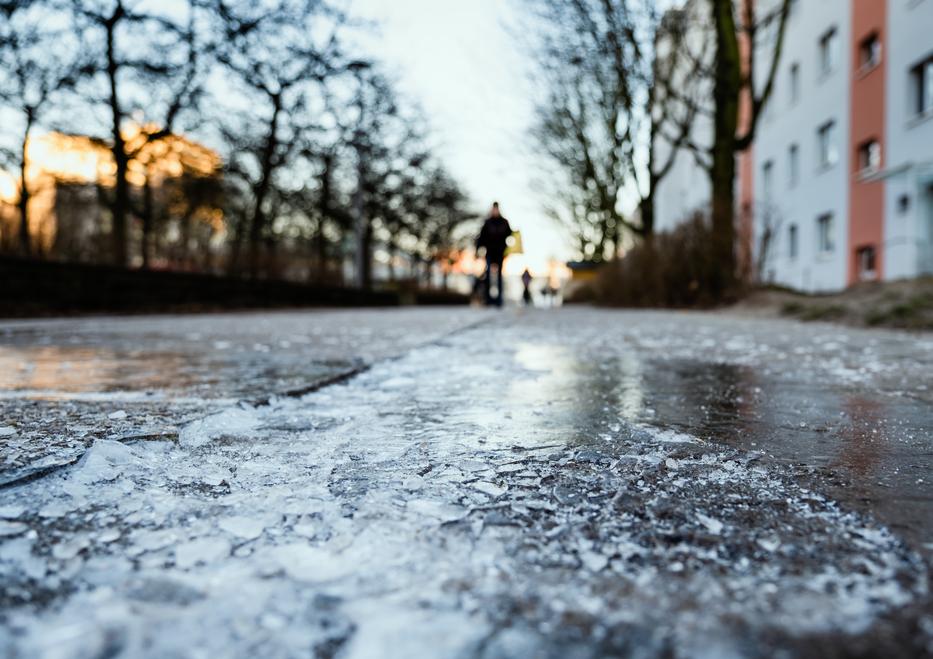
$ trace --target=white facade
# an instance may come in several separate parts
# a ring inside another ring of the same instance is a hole
[[[886,187],[884,236],[885,258],[885,278],[893,279],[933,273],[933,112],[918,113],[916,67],[933,57],[933,0],[888,0],[888,31],[893,37],[885,52],[887,59],[887,99],[886,126],[888,151],[885,170],[882,174]]]
[[[784,50],[768,109],[760,121],[753,150],[754,176],[754,245],[764,280],[811,292],[838,290],[846,287],[848,228],[849,114],[850,80],[848,49],[851,27],[848,1],[814,2],[796,2],[786,30]],[[766,76],[772,40],[764,40],[757,52],[756,74]],[[773,236],[766,254],[762,254],[760,238],[769,227]],[[758,90],[765,83],[759,79]]]
[[[658,185],[655,197],[655,230],[660,232],[671,230],[699,211],[706,211],[711,197],[711,188],[709,176],[705,170],[698,165],[692,153],[683,148],[675,156],[675,162],[668,174]],[[706,117],[696,123],[704,126],[694,126],[690,136],[697,144],[704,144],[712,140],[712,126]],[[666,158],[671,149],[667,143],[661,142],[656,148],[656,158]]]

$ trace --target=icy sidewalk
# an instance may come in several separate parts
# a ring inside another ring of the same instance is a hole
[[[635,424],[623,410],[628,403],[587,387],[587,375],[565,380],[552,329],[505,322],[472,330],[376,366],[348,383],[259,407],[235,406],[184,427],[176,442],[97,442],[76,466],[0,494],[1,653],[11,656],[360,657],[593,657],[609,655],[770,656],[778,645],[802,653],[815,642],[896,652],[914,651],[926,639],[896,633],[927,624],[910,609],[926,597],[927,569],[889,531],[800,486],[787,473],[749,453],[725,449],[686,435]]]
[[[73,463],[98,438],[126,441],[133,437],[174,438],[186,422],[241,400],[266,400],[270,394],[306,389],[381,359],[397,355],[483,319],[481,312],[464,307],[431,309],[337,310],[62,319],[0,322],[0,487]]]

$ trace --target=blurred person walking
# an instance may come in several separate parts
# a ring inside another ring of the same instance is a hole
[[[506,219],[501,215],[498,202],[494,202],[490,215],[485,221],[476,242],[476,250],[485,249],[486,268],[485,273],[485,301],[487,305],[493,305],[501,307],[503,302],[503,266],[508,239],[512,233],[511,227]],[[496,295],[492,295],[493,272],[496,272]]]
[[[530,287],[533,280],[533,276],[528,268],[526,268],[521,277],[523,285],[523,300],[526,305],[530,306],[533,301]]]

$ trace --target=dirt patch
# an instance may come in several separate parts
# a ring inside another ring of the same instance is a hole
[[[756,291],[730,309],[743,314],[790,317],[805,321],[828,321],[863,327],[882,327],[912,330],[933,330],[933,276],[918,279],[879,283],[875,282],[859,284],[845,291],[834,294],[808,295],[788,290],[771,288]]]

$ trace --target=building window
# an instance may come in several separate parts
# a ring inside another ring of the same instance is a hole
[[[793,63],[790,68],[789,78],[790,96],[790,103],[793,105],[799,101],[800,95],[800,67],[798,63]]]
[[[828,31],[820,38],[819,47],[819,54],[820,72],[821,76],[825,76],[831,73],[836,67],[838,36],[835,27]]]
[[[763,191],[763,198],[765,202],[770,202],[772,198],[773,184],[773,161],[768,160],[763,166],[762,173],[762,179],[763,183],[762,187]]]
[[[799,179],[799,149],[797,144],[791,144],[788,150],[788,186],[792,188],[797,186]]]
[[[913,68],[912,73],[913,84],[912,85],[915,98],[914,106],[917,114],[922,115],[933,112],[933,56]]]
[[[838,154],[835,137],[835,122],[831,121],[822,125],[818,130],[818,143],[819,163],[822,168],[830,167],[836,163],[838,159]]]
[[[859,48],[859,65],[860,71],[865,72],[872,69],[880,63],[881,59],[881,41],[877,33],[873,33],[861,41]]]
[[[790,259],[796,259],[798,255],[798,230],[796,224],[789,225],[788,234],[788,250]]]
[[[873,280],[877,278],[876,261],[876,251],[874,246],[864,246],[856,249],[856,259],[858,278],[863,281],[868,280]]]
[[[833,218],[832,214],[827,214],[820,216],[817,220],[817,238],[818,252],[821,254],[828,254],[834,252],[833,227]]]
[[[881,146],[877,140],[868,140],[858,147],[858,162],[859,172],[863,174],[870,174],[878,171],[881,167]]]

